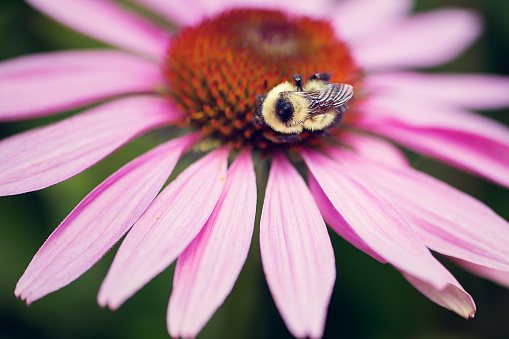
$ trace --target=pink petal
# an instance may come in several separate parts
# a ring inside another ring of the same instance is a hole
[[[282,154],[276,154],[273,158],[264,201],[260,224],[260,247],[262,262],[267,282],[273,296],[275,303],[289,330],[295,337],[322,337],[327,311],[335,279],[335,262],[332,248],[325,224],[303,179]]]
[[[339,2],[335,10],[330,13],[330,17],[339,37],[348,41],[351,46],[361,43],[363,39],[393,23],[399,20],[408,14],[413,4],[412,0],[387,0],[383,1],[375,0],[345,0]]]
[[[229,169],[225,187],[217,204],[209,219],[199,234],[181,255],[178,259],[174,276],[172,293],[168,309],[168,328],[172,337],[181,337],[186,338],[195,337],[223,302],[231,291],[247,257],[253,232],[256,210],[256,180],[250,151],[243,151]]]
[[[444,307],[454,311],[464,317],[472,317],[475,312],[475,305],[472,299],[463,289],[450,273],[437,262],[434,265],[441,267],[442,273],[447,282],[445,288],[436,287],[435,284],[427,282],[409,274],[402,272],[405,278],[415,287],[433,301]],[[315,178],[310,173],[310,188],[322,214],[329,225],[341,236],[358,248],[383,263],[388,262],[383,258],[364,242],[357,234],[354,229],[350,228],[346,222],[330,202]]]
[[[451,283],[446,288],[439,290],[429,284],[410,275],[402,273],[404,276],[414,287],[431,300],[443,307],[453,311],[467,319],[474,317],[476,309],[474,301],[469,294],[464,291],[454,277],[449,274]]]
[[[160,60],[167,50],[169,43],[169,34],[140,16],[121,7],[111,0],[50,0],[27,0],[32,6],[68,26],[80,32],[102,41],[140,54],[149,56],[156,60]]]
[[[484,278],[492,281],[502,286],[509,288],[509,272],[505,271],[502,271],[474,264],[470,262],[457,259],[453,258],[453,262],[458,265],[462,268],[474,274]]]
[[[205,224],[218,200],[223,189],[226,175],[228,151],[223,148],[209,154],[191,165],[174,180],[153,202],[135,224],[124,240],[119,249],[99,292],[98,301],[101,306],[108,306],[112,309],[116,309],[131,296],[154,277],[168,267],[191,242],[197,235]]]
[[[404,153],[395,146],[385,140],[375,137],[353,133],[349,133],[341,136],[341,141],[345,143],[349,146],[354,149],[356,153],[365,158],[379,162],[380,162],[389,166],[400,167],[408,167],[409,163]]]
[[[425,102],[398,100],[387,98],[372,98],[363,109],[365,112],[363,118],[357,122],[360,127],[392,139],[416,151],[438,159],[446,163],[479,175],[505,186],[509,187],[509,128],[484,117],[454,108],[441,105],[435,105]]]
[[[164,144],[130,162],[108,178],[95,189],[80,203],[51,235],[37,253],[16,286],[15,294],[29,303],[65,286],[76,279],[91,267],[122,237],[148,206],[157,194],[172,171],[181,153],[195,140],[197,136],[188,136]]]
[[[366,77],[363,84],[368,90],[375,91],[398,98],[405,98],[412,97],[420,101],[441,102],[471,109],[494,109],[509,106],[509,77],[480,74],[430,74],[411,72],[395,72],[393,73],[387,73],[373,74]]]
[[[174,0],[170,1],[166,0],[135,0],[135,2],[142,4],[162,15],[171,21],[174,22],[180,26],[189,26],[200,23],[204,16],[201,6],[197,5],[195,1],[183,0]]]
[[[331,153],[335,158],[348,163],[349,167],[375,190],[381,193],[387,201],[405,216],[427,247],[440,253],[492,268],[509,271],[509,223],[479,201],[432,177],[408,167],[394,168],[362,158],[350,152],[337,149]]]
[[[0,195],[11,195],[41,189],[65,180],[79,173],[97,162],[136,136],[146,131],[181,117],[179,112],[173,110],[165,100],[150,96],[140,96],[120,100],[99,106],[81,114],[51,125],[34,129],[0,141]]]
[[[213,1],[205,0],[192,0],[195,8],[199,8],[199,10],[203,15],[204,17],[208,16],[212,16],[224,10],[230,9],[234,4],[235,0],[217,0]]]
[[[303,150],[302,155],[308,167],[323,191],[329,199],[335,211],[321,211],[326,215],[336,214],[338,219],[344,219],[343,224],[339,223],[333,227],[349,227],[365,244],[382,258],[403,272],[416,278],[438,290],[444,290],[452,286],[462,291],[461,286],[451,279],[450,273],[434,259],[419,237],[412,229],[404,217],[392,206],[367,182],[355,175],[354,169],[349,167],[346,161],[336,162],[318,153],[308,150]]]
[[[117,95],[138,92],[152,92],[157,85],[163,82],[160,72],[159,67],[152,63],[125,53],[108,50],[95,50],[91,51],[72,51],[48,53],[22,57],[4,62],[0,64],[0,120],[16,120],[41,116],[82,106]]]
[[[265,0],[269,4],[277,4],[276,10],[277,8],[287,13],[291,13],[295,14],[308,16],[317,18],[322,19],[327,16],[331,13],[331,9],[335,7],[335,2],[328,0],[316,0],[312,1],[300,0],[281,0],[276,2],[269,0]],[[252,0],[248,2],[256,4],[257,0]]]
[[[387,261],[379,255],[362,240],[353,229],[349,227],[345,220],[338,213],[327,196],[320,187],[318,181],[314,178],[313,174],[308,171],[308,182],[309,188],[318,207],[324,219],[329,226],[330,227],[343,238],[359,249],[372,257],[382,263],[387,263]]]
[[[476,14],[467,10],[450,8],[418,14],[394,24],[387,28],[373,32],[371,38],[363,40],[362,44],[355,47],[353,52],[361,66],[369,70],[393,68],[418,67],[430,67],[439,65],[453,59],[461,53],[479,36],[481,29],[480,21]]]
[[[252,8],[275,9],[284,11],[285,13],[298,14],[309,16],[322,18],[328,14],[332,4],[330,0],[317,0],[313,1],[297,0],[281,0],[277,1],[269,0],[218,0],[214,1],[202,0],[194,0],[196,3],[196,7],[200,8],[200,11],[209,16],[215,15],[222,11],[234,8]]]

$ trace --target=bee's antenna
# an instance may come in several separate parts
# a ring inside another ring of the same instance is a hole
[[[302,75],[298,74],[294,74],[293,79],[294,77],[295,85],[299,91],[303,91],[302,85],[302,81],[303,79]]]

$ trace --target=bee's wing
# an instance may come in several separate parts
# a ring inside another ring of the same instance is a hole
[[[297,95],[309,101],[309,116],[313,116],[329,112],[332,110],[336,110],[340,114],[348,109],[348,104],[352,103],[354,92],[353,88],[351,85],[339,83],[333,83],[326,85],[321,91],[301,91],[291,92],[292,95]]]
[[[289,92],[285,92],[289,95],[293,95],[298,96],[307,100],[311,103],[316,101],[319,98],[321,91],[293,91]]]
[[[354,93],[353,87],[351,85],[339,83],[330,83],[320,91],[320,94],[317,100],[317,104],[320,105],[327,106],[331,105],[337,109],[348,103],[353,97]]]

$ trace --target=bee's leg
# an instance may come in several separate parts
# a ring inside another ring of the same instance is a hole
[[[266,97],[266,95],[258,95],[256,99],[256,109],[253,116],[253,121],[260,126],[265,124],[264,121],[262,114],[262,105]]]
[[[284,142],[287,143],[296,143],[301,141],[300,134],[294,133],[292,134],[290,134],[283,137]]]
[[[298,91],[303,91],[302,85],[303,85],[302,81],[303,81],[302,75],[298,74],[294,74],[293,78],[294,78],[296,88],[297,86]]]
[[[329,82],[330,80],[330,75],[326,73],[315,73],[314,75],[310,76],[308,80],[320,80],[325,82]]]
[[[301,141],[300,135],[297,133],[290,134],[284,135],[275,135],[267,133],[264,133],[264,137],[268,140],[269,140],[275,143],[296,143],[300,141]]]

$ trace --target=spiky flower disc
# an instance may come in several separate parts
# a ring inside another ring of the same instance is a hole
[[[248,145],[261,149],[274,147],[270,137],[277,133],[269,128],[260,126],[253,122],[253,114],[256,108],[256,97],[266,92],[281,82],[292,81],[293,74],[302,74],[306,78],[315,73],[330,73],[332,82],[342,82],[357,85],[360,81],[360,72],[344,42],[335,37],[333,29],[328,22],[313,19],[306,17],[292,17],[279,11],[246,9],[235,9],[223,13],[216,17],[203,21],[200,25],[183,29],[173,40],[165,63],[165,74],[168,84],[170,96],[187,115],[185,124],[199,128],[208,135],[212,135],[237,148]],[[311,144],[319,142],[316,133],[305,132],[300,136],[304,143]]]

